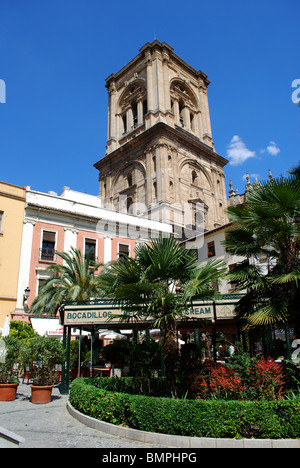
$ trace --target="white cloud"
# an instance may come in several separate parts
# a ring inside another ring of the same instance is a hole
[[[280,149],[274,141],[270,141],[269,145],[267,147],[263,152],[266,151],[270,154],[274,156],[276,156],[280,151]]]
[[[231,165],[237,165],[241,164],[251,157],[256,157],[256,155],[255,151],[250,151],[246,146],[242,140],[238,135],[234,135],[228,147],[227,152],[227,156],[229,160]]]

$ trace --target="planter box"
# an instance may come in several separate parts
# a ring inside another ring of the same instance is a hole
[[[16,396],[17,388],[19,384],[18,383],[14,383],[10,384],[6,383],[8,384],[0,384],[0,401],[11,401],[15,400]]]
[[[31,402],[35,404],[45,404],[51,402],[53,385],[47,386],[37,386],[31,385]]]

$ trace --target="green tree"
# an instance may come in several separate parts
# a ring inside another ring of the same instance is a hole
[[[101,287],[106,292],[106,296],[114,299],[121,307],[127,320],[138,321],[146,317],[153,320],[154,327],[160,327],[167,384],[170,391],[176,394],[175,369],[177,354],[177,322],[187,308],[193,298],[213,298],[216,292],[212,287],[212,283],[218,280],[225,271],[221,262],[213,261],[201,268],[198,262],[194,251],[185,249],[183,245],[178,242],[173,238],[161,238],[150,240],[148,244],[139,245],[136,249],[136,256],[125,261],[118,261],[107,267],[101,276]]]
[[[237,265],[234,271],[229,274],[229,280],[237,282],[239,290],[246,290],[246,293],[239,303],[238,310],[239,314],[248,317],[249,324],[256,326],[266,325],[287,324],[296,327],[298,335],[300,331],[299,296],[300,263],[299,250],[299,229],[300,209],[299,171],[296,167],[288,178],[282,177],[265,182],[255,183],[246,195],[246,201],[244,205],[229,207],[228,213],[234,227],[227,231],[225,245],[228,252],[245,257],[245,261]],[[264,257],[267,271],[262,270],[257,260]]]
[[[30,309],[30,313],[37,316],[41,315],[45,313],[51,316],[55,316],[60,306],[67,301],[85,301],[100,294],[99,285],[99,276],[95,275],[96,270],[102,265],[93,262],[91,254],[84,259],[80,250],[71,247],[71,251],[67,253],[63,252],[57,252],[57,255],[65,261],[63,265],[54,264],[48,267],[46,271],[49,276],[42,286],[37,296],[32,303]]]
[[[29,323],[21,321],[11,321],[10,324],[10,336],[20,339],[23,344],[27,344],[32,338],[36,337],[37,334]]]

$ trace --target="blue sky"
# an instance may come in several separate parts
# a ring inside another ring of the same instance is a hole
[[[244,190],[245,182],[242,178],[248,170],[253,182],[255,175],[260,179],[266,179],[270,168],[275,178],[299,162],[300,132],[300,107],[292,101],[292,93],[300,98],[299,27],[300,2],[296,0],[210,0],[201,0],[136,2],[88,0],[39,1],[34,0],[0,0],[0,78],[6,87],[6,103],[0,102],[0,180],[22,186],[29,185],[35,190],[61,192],[63,186],[98,195],[98,173],[92,165],[104,156],[107,133],[107,91],[105,87],[105,78],[116,72],[137,55],[143,45],[156,39],[167,42],[174,48],[174,52],[196,69],[204,70],[211,82],[208,92],[213,138],[217,152],[231,161],[225,168],[227,192],[230,177],[241,194]],[[293,80],[299,80],[299,84],[292,88]]]

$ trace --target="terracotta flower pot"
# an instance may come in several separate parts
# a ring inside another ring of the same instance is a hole
[[[17,388],[19,384],[18,383],[14,383],[8,384],[10,383],[3,383],[5,384],[0,384],[0,401],[11,401],[15,400],[16,396]]]
[[[31,402],[35,404],[43,404],[48,403],[51,401],[53,385],[45,386],[37,386],[31,385]]]

